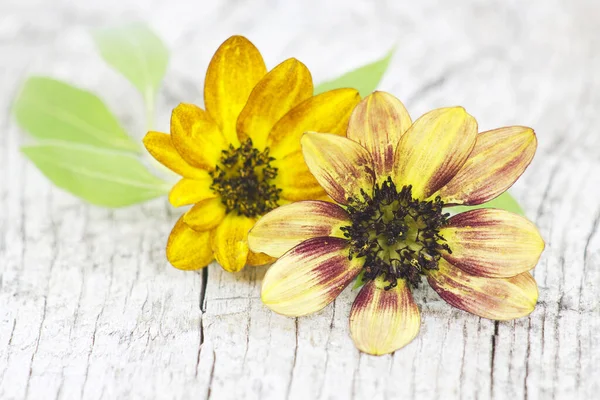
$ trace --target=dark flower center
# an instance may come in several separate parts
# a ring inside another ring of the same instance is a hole
[[[269,148],[261,151],[253,147],[252,140],[248,139],[237,148],[230,145],[229,149],[223,150],[219,165],[210,174],[213,179],[211,189],[219,195],[228,212],[235,211],[244,216],[253,217],[265,214],[278,206],[280,189],[271,183],[277,175],[277,168],[272,167],[271,162],[275,159],[269,156]]]
[[[438,262],[441,256],[440,251],[452,252],[439,232],[440,228],[447,224],[448,214],[442,214],[443,203],[439,197],[432,201],[422,201],[412,197],[412,186],[404,186],[399,192],[389,176],[381,185],[375,184],[372,199],[365,191],[361,192],[362,199],[349,197],[347,209],[353,224],[341,228],[351,245],[349,258],[365,257],[362,274],[363,280],[369,280],[381,275],[387,282],[386,290],[396,287],[398,279],[406,279],[413,287],[417,287],[425,270],[438,270]]]

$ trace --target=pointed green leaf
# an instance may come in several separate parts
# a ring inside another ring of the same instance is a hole
[[[17,123],[25,130],[38,139],[67,141],[107,148],[131,151],[139,151],[140,146],[131,139],[124,130],[117,119],[100,99],[93,94],[60,81],[44,77],[31,77],[24,84],[14,103],[13,110]]]
[[[170,185],[152,175],[136,157],[125,153],[95,148],[89,146],[60,142],[53,142],[21,147],[23,152],[40,170],[47,177],[57,186],[93,204],[108,207],[120,207],[139,203],[168,193]]]
[[[504,192],[503,194],[492,200],[486,203],[481,204],[476,206],[459,206],[446,209],[450,211],[454,214],[480,208],[496,208],[506,210],[523,216],[525,215],[523,210],[515,199],[508,192]]]
[[[354,284],[352,288],[352,290],[355,290],[363,286],[366,282],[364,279],[364,269],[360,271],[357,277],[354,282]]]
[[[358,90],[361,97],[365,97],[374,91],[377,87],[388,67],[394,52],[393,48],[382,58],[373,62],[358,68],[347,73],[334,80],[324,82],[318,85],[315,89],[315,94],[322,93],[331,90],[341,88],[354,88]]]
[[[114,28],[97,30],[93,32],[93,38],[103,58],[106,62],[130,81],[140,92],[147,102],[152,102],[166,71],[169,57],[168,49],[157,35],[147,26],[141,22]]]

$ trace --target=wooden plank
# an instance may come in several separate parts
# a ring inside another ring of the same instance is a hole
[[[600,391],[595,367],[600,364],[600,184],[600,91],[599,16],[594,3],[586,1],[479,2],[461,1],[457,4],[434,0],[406,5],[396,2],[319,2],[320,11],[315,14],[312,2],[202,5],[186,6],[177,1],[145,7],[136,1],[72,3],[64,0],[49,3],[38,0],[25,4],[11,0],[2,6],[6,18],[0,31],[0,49],[4,55],[0,68],[0,355],[0,399],[74,398],[359,399],[590,399]],[[216,46],[231,33],[243,33],[257,43],[270,67],[292,55],[304,60],[319,81],[384,54],[394,41],[398,52],[381,86],[404,100],[413,118],[434,107],[461,104],[479,120],[480,131],[514,123],[535,127],[540,145],[533,164],[512,190],[546,239],[546,249],[534,274],[540,289],[540,304],[529,318],[497,324],[448,307],[430,288],[414,293],[422,312],[422,329],[415,341],[397,353],[375,358],[356,351],[348,334],[348,316],[355,293],[349,288],[331,305],[313,316],[295,319],[273,314],[260,303],[260,284],[266,268],[248,268],[240,274],[225,274],[216,263],[203,272],[182,272],[169,267],[164,257],[164,243],[180,211],[171,209],[163,199],[123,210],[109,211],[89,206],[53,187],[17,150],[27,139],[10,118],[10,104],[23,76],[35,72],[63,78],[98,92],[138,138],[143,134],[138,95],[99,61],[83,28],[129,19],[131,12],[154,25],[172,49],[172,61],[158,105],[159,130],[168,127],[169,110],[180,101],[200,101],[203,72]]]

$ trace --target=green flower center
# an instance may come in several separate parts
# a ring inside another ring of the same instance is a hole
[[[211,189],[219,195],[228,212],[235,211],[243,216],[253,217],[265,214],[278,206],[280,189],[271,183],[277,175],[277,169],[270,165],[274,158],[269,156],[269,148],[261,151],[253,147],[252,140],[248,139],[237,148],[230,145],[229,149],[222,151],[220,162],[210,174],[213,180]]]
[[[347,208],[352,224],[341,228],[351,245],[349,259],[365,257],[362,274],[364,281],[382,276],[389,285],[384,289],[388,290],[396,286],[398,279],[406,279],[412,287],[417,287],[425,271],[438,269],[438,262],[441,256],[440,251],[452,252],[439,232],[440,228],[447,224],[449,214],[442,214],[443,203],[439,197],[432,201],[422,201],[412,197],[412,186],[403,186],[399,192],[389,176],[381,185],[375,184],[372,198],[362,190],[362,199],[350,197]]]

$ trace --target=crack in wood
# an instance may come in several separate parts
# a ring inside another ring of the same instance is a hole
[[[44,322],[46,317],[47,309],[47,297],[44,297],[44,303],[42,316],[38,331],[38,333],[33,353],[32,353],[29,365],[29,373],[27,379],[27,383],[26,385],[24,398],[27,399],[29,396],[30,384],[33,372],[33,367],[34,361],[38,351],[42,333]]]
[[[460,372],[459,379],[460,383],[459,388],[459,396],[460,398],[464,398],[463,391],[463,386],[465,382],[464,379],[464,372],[466,355],[467,341],[468,334],[467,329],[467,324],[466,319],[463,325],[462,333],[463,335],[463,349],[461,359]]]
[[[528,400],[528,387],[529,369],[529,364],[531,360],[531,317],[528,318],[527,339],[527,346],[526,350],[525,369],[523,384],[524,400]]]
[[[598,231],[600,224],[600,211],[598,211],[594,219],[590,233],[587,236],[583,252],[583,265],[581,278],[579,288],[578,311],[582,312],[582,304],[583,290],[585,286],[585,280],[588,270],[589,259],[591,256],[589,253],[589,247],[593,237],[595,236]],[[577,343],[577,360],[576,383],[578,389],[582,388],[581,387],[582,361],[582,345],[581,338],[578,336]],[[582,332],[582,327],[583,317],[579,315],[577,326],[577,332]]]
[[[592,367],[597,355],[595,331],[597,310],[591,302],[597,289],[598,219],[588,198],[597,196],[599,190],[588,182],[585,192],[570,180],[581,175],[597,176],[599,136],[595,135],[598,83],[592,76],[600,63],[593,46],[597,31],[589,9],[581,0],[549,5],[544,12],[563,16],[559,25],[545,23],[536,3],[465,7],[458,22],[452,20],[449,7],[437,7],[434,13],[416,4],[414,13],[406,14],[394,3],[356,8],[350,1],[348,14],[371,32],[368,42],[358,36],[332,36],[329,46],[346,58],[338,60],[341,67],[358,65],[371,53],[360,50],[380,35],[403,37],[398,50],[413,55],[392,61],[397,72],[384,78],[402,100],[431,108],[460,102],[475,114],[483,128],[499,123],[524,123],[537,129],[540,148],[523,187],[515,187],[548,243],[537,273],[542,300],[529,321],[502,325],[502,338],[496,322],[490,341],[491,323],[468,322],[447,332],[447,313],[435,302],[422,302],[429,309],[416,344],[382,359],[358,354],[348,334],[346,307],[294,321],[296,328],[294,352],[292,321],[259,309],[258,290],[234,277],[212,270],[209,294],[207,270],[198,275],[165,269],[163,236],[145,230],[142,240],[137,235],[159,216],[166,230],[177,213],[163,200],[112,212],[86,206],[54,187],[17,151],[26,138],[15,125],[9,106],[34,54],[50,39],[61,41],[61,29],[80,29],[73,17],[98,25],[120,9],[102,10],[91,22],[86,4],[74,5],[71,12],[39,25],[29,7],[16,10],[0,41],[8,45],[8,62],[0,66],[0,81],[10,89],[0,94],[0,124],[8,134],[0,135],[0,207],[5,210],[0,219],[0,398],[22,398],[27,384],[29,398],[40,397],[188,397],[283,398],[342,397],[352,392],[353,398],[379,397],[431,399],[435,396],[480,398],[510,396],[534,398],[590,398],[597,393]],[[181,14],[181,31],[194,32],[194,41],[177,39],[160,26],[174,53],[207,37],[206,32],[224,32],[234,23],[250,36],[259,34],[250,13],[223,5],[201,25]],[[108,96],[109,104],[127,95],[94,73],[94,81],[70,70],[70,64],[87,66],[76,46],[59,46],[61,51],[42,61],[35,72],[65,77]],[[86,250],[71,250],[75,237],[57,237],[61,252],[49,295],[44,296],[49,259],[37,256],[46,252],[48,233],[35,229],[66,217],[79,223],[81,216],[72,216],[75,206],[93,217],[81,224],[91,227],[79,241]],[[325,30],[307,34],[292,23],[277,43],[261,43],[271,55],[311,51]],[[129,269],[107,289],[103,272],[105,252],[116,251],[110,240],[117,227],[128,231],[124,261]],[[420,17],[424,14],[445,36],[443,43],[427,36]],[[273,16],[286,22],[284,12],[302,16],[303,6],[272,9]],[[470,33],[488,26],[500,35],[491,42]],[[444,336],[444,366],[430,365]],[[180,86],[157,99],[161,105],[189,79],[169,76]],[[40,213],[46,191],[54,196],[52,208]],[[115,110],[129,131],[133,113]],[[185,60],[173,57],[174,75],[181,75]],[[323,332],[299,331],[299,324],[324,327]],[[316,63],[315,77],[326,74],[328,65]],[[208,65],[211,52],[200,52],[198,61]],[[423,55],[435,54],[431,62],[421,62],[417,44]],[[397,30],[392,23],[402,15],[407,23]],[[559,186],[569,184],[564,192],[575,193],[568,202]],[[27,35],[25,47],[19,40],[24,25]],[[235,366],[245,354],[243,374]],[[147,16],[165,12],[161,5]],[[249,369],[265,359],[271,364]],[[495,58],[484,57],[487,47]],[[343,383],[343,393],[333,391]],[[220,30],[209,24],[218,20]],[[138,284],[148,287],[145,295]],[[218,45],[216,38],[206,46]]]
[[[289,380],[286,392],[286,399],[289,399],[291,392],[291,387],[293,383],[295,369],[296,367],[297,356],[298,350],[298,319],[296,316],[295,321],[295,346],[294,351],[293,360],[290,373]]]
[[[498,337],[499,327],[499,322],[494,320],[494,332],[491,338],[490,366],[490,398],[493,399],[494,397],[494,375],[495,367],[496,349]]]
[[[12,326],[11,331],[7,345],[7,356],[6,354],[7,359],[6,363],[3,367],[2,372],[2,374],[0,374],[0,388],[3,387],[4,381],[4,377],[10,361],[12,344],[13,339],[17,320],[18,319],[14,317]]]
[[[336,299],[334,299],[332,303],[332,315],[330,321],[328,334],[325,347],[325,360],[323,370],[323,379],[320,388],[319,387],[317,398],[322,398],[322,394],[326,383],[326,379],[327,371],[329,360],[329,349],[331,341],[332,332],[334,327],[336,303]]]
[[[214,350],[214,348],[212,353],[213,357],[213,361],[211,367],[211,371],[210,371],[208,383],[207,388],[206,397],[205,397],[207,400],[211,398],[212,390],[212,383],[214,378],[214,374],[216,362],[216,354]]]
[[[197,377],[199,370],[199,366],[201,359],[202,346],[203,346],[205,338],[204,325],[204,314],[206,310],[206,304],[205,300],[208,281],[208,266],[203,268],[201,276],[201,286],[199,296],[199,301],[198,305],[200,312],[199,337],[199,343],[198,347],[196,363],[195,368],[195,377]]]
[[[353,372],[351,384],[352,389],[351,394],[351,400],[353,400],[356,398],[357,386],[358,385],[357,376],[359,371],[363,353],[358,351],[356,352],[358,353],[356,365]]]

